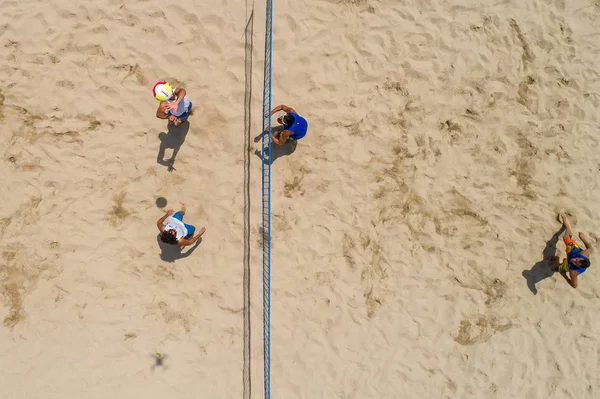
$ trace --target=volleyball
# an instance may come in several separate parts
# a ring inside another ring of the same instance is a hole
[[[159,81],[154,85],[153,90],[153,94],[155,98],[159,101],[166,101],[172,96],[173,92],[173,90],[171,86],[168,82],[164,81]]]

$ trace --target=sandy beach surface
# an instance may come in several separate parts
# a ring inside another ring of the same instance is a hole
[[[309,120],[307,137],[276,152],[272,164],[271,390],[272,398],[600,398],[600,307],[596,255],[576,291],[548,267],[551,255],[565,256],[557,213],[569,213],[575,232],[584,231],[592,245],[598,241],[600,60],[600,3],[596,1],[536,0],[532,1],[282,0],[274,4],[273,61],[273,105],[288,104]],[[129,2],[115,0],[34,2],[5,1],[0,19],[0,138],[2,142],[0,202],[0,396],[7,399],[122,398],[263,398],[261,219],[261,162],[252,139],[261,132],[265,2],[209,0],[168,4],[152,0]],[[208,228],[200,243],[180,253],[157,242],[156,220],[182,203],[187,205],[186,223]],[[156,118],[151,86],[163,78],[186,90],[195,110],[188,122],[176,128]],[[171,166],[166,165],[175,148],[178,152]]]

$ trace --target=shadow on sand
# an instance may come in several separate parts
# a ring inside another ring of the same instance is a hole
[[[181,147],[182,146],[189,131],[190,125],[189,121],[185,119],[179,126],[175,126],[172,122],[169,122],[167,127],[168,131],[167,133],[161,132],[158,136],[161,142],[157,158],[157,163],[168,167],[169,172],[175,170],[174,165],[175,159]],[[167,149],[174,149],[171,158],[167,160],[164,159],[165,153]]]
[[[287,156],[292,154],[296,150],[297,144],[296,140],[286,142],[282,147],[272,144],[271,155],[270,159],[268,156],[268,149],[265,145],[265,156],[263,159],[263,155],[260,150],[255,150],[255,155],[259,157],[265,164],[272,164],[279,158],[283,156]],[[272,128],[272,132],[275,133],[281,132],[283,129],[283,125],[279,125]],[[265,131],[254,138],[254,142],[259,142],[262,138],[263,134],[267,134]]]
[[[202,240],[202,237],[197,241],[184,252],[182,250],[178,245],[167,244],[162,242],[159,235],[157,235],[157,241],[159,246],[161,250],[160,257],[163,261],[170,262],[174,262],[179,259],[185,258],[191,255],[194,251],[200,244]]]
[[[243,270],[243,352],[242,367],[243,389],[243,399],[248,399],[252,398],[251,391],[251,328],[250,307],[251,303],[250,296],[250,277],[251,273],[250,262],[250,230],[251,226],[250,219],[251,200],[250,191],[250,185],[251,177],[250,172],[251,158],[250,154],[251,148],[251,118],[252,80],[253,23],[254,10],[252,2],[252,9],[247,10],[247,20],[245,28],[245,84],[244,107],[244,146],[243,150],[244,158],[244,241]]]
[[[561,235],[565,230],[563,226],[561,229],[554,234],[546,243],[546,245],[542,253],[542,260],[538,261],[530,270],[525,270],[521,273],[526,280],[527,285],[531,292],[536,296],[538,292],[536,284],[549,277],[553,276],[554,272],[552,269],[552,259],[556,254],[557,244]]]

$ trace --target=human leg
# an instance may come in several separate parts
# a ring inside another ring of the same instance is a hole
[[[567,216],[563,213],[561,216],[563,222],[563,226],[565,230],[564,242],[566,247],[566,251],[567,255],[575,248],[580,248],[578,244],[572,239],[572,231],[571,227],[570,222]]]
[[[184,224],[186,228],[188,233],[184,238],[186,238],[187,239],[192,237],[196,229],[195,230],[195,226],[186,224]]]
[[[195,227],[193,226],[185,225],[188,226],[188,230],[190,228],[194,229],[190,231],[192,231],[193,232],[189,234],[184,238],[188,239],[192,238],[195,231]],[[203,227],[199,230],[198,236],[202,236],[205,233],[206,229],[207,228]]]
[[[565,234],[565,239],[568,238],[572,238],[572,232],[570,222],[568,218],[564,212],[562,215],[561,213],[561,217],[563,225],[566,231]]]
[[[550,264],[552,271],[557,272],[559,271],[559,267],[561,263],[560,260],[561,259],[557,256],[553,256],[550,260]]]
[[[183,222],[183,217],[184,213],[183,213],[180,211],[173,214],[173,217]]]

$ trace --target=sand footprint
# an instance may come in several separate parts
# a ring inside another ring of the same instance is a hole
[[[367,312],[367,316],[370,318],[374,317],[375,313],[383,304],[383,300],[378,294],[380,282],[383,278],[387,277],[384,270],[381,266],[382,259],[381,248],[377,244],[372,250],[372,255],[371,260],[363,269],[361,276],[361,280],[363,284],[364,291],[363,293],[365,300],[365,304]]]
[[[346,233],[343,238],[342,245],[342,252],[347,264],[352,271],[356,270],[357,263],[356,256],[357,251],[364,252],[361,257],[370,255],[370,261],[363,264],[361,272],[361,281],[363,289],[363,294],[367,316],[369,319],[374,317],[378,309],[384,304],[384,300],[381,295],[381,283],[383,279],[387,278],[386,270],[381,266],[385,261],[383,256],[382,249],[377,240],[369,236],[361,235],[361,248],[357,247],[356,243],[350,235]]]
[[[307,174],[311,171],[307,168],[302,166],[298,169],[298,173],[294,173],[291,181],[288,179],[284,184],[283,193],[284,197],[293,198],[297,196],[302,196],[305,194],[305,190],[302,186],[302,182]]]
[[[122,83],[129,77],[133,75],[135,76],[137,80],[140,85],[144,86],[147,84],[147,80],[144,75],[140,66],[137,63],[133,66],[129,65],[129,70],[125,77],[121,80],[121,84]]]
[[[455,341],[461,345],[466,346],[485,342],[498,332],[503,332],[515,326],[509,321],[501,322],[494,316],[476,315],[461,321],[458,333],[454,338]]]
[[[124,205],[126,194],[125,192],[122,192],[117,195],[113,197],[114,203],[109,215],[108,219],[111,224],[116,227],[122,224],[133,212],[130,210],[125,208]]]

